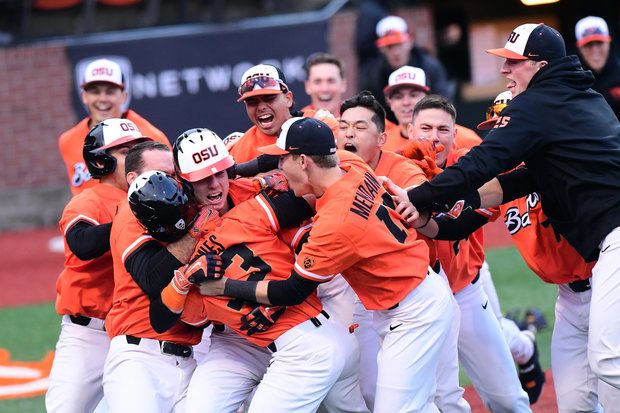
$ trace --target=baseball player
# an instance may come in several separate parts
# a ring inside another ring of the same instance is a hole
[[[182,310],[181,320],[192,325],[203,324],[208,320],[226,325],[216,329],[212,338],[212,347],[204,362],[199,365],[190,383],[186,408],[191,411],[235,412],[257,384],[261,382],[250,406],[250,411],[314,411],[333,385],[324,405],[329,412],[367,412],[360,390],[357,371],[359,355],[355,341],[345,328],[339,328],[321,314],[321,305],[316,295],[312,295],[300,305],[286,308],[259,308],[254,304],[222,297],[204,297],[186,281],[199,266],[190,263],[162,292],[161,300],[167,309],[152,303],[151,318],[158,331],[165,330]],[[182,134],[173,147],[178,175],[192,189],[198,203],[222,216],[217,226],[202,235],[194,253],[195,261],[199,263],[203,255],[216,253],[222,257],[226,274],[236,279],[284,279],[290,272],[294,258],[293,252],[277,235],[281,225],[295,225],[312,216],[313,211],[305,200],[293,198],[290,192],[272,200],[264,195],[234,205],[228,195],[234,193],[238,201],[239,186],[244,180],[229,181],[234,161],[217,135],[207,129],[194,129]],[[270,318],[268,331],[248,326],[242,319],[255,315]],[[294,377],[299,386],[285,392],[275,390]],[[212,203],[215,187],[225,202]],[[211,154],[197,163],[193,154]],[[292,344],[303,339],[303,345]],[[351,351],[342,352],[344,346]]]
[[[65,239],[65,266],[56,283],[56,311],[62,316],[61,331],[50,375],[50,384],[46,396],[46,408],[48,412],[92,412],[103,397],[102,375],[104,362],[109,346],[109,340],[104,328],[104,320],[112,304],[113,272],[109,243],[111,222],[118,205],[126,196],[127,184],[124,178],[124,161],[129,148],[141,141],[151,139],[142,135],[134,123],[125,119],[109,119],[98,124],[85,135],[83,147],[84,158],[89,171],[97,184],[72,199],[64,209],[59,225]]]
[[[344,74],[344,68],[341,60],[330,54],[321,52],[310,55],[306,61],[305,68],[307,78],[304,84],[306,94],[311,98],[311,103],[300,110],[307,116],[312,117],[319,110],[325,110],[337,117],[340,115],[340,108],[347,88],[347,84]]]
[[[428,249],[425,243],[417,238],[414,231],[408,232],[400,223],[387,195],[370,170],[352,165],[339,165],[334,136],[326,124],[311,118],[294,118],[285,123],[276,144],[260,148],[263,152],[281,156],[280,165],[296,195],[313,194],[318,198],[313,226],[307,243],[303,245],[289,278],[281,281],[238,281],[226,277],[201,284],[201,293],[211,295],[225,295],[270,305],[293,305],[302,302],[322,282],[329,281],[336,273],[342,273],[367,309],[376,310],[373,315],[374,326],[382,340],[378,356],[378,375],[374,412],[384,412],[425,410],[434,411],[435,374],[441,350],[449,330],[452,304],[447,286],[435,273],[428,274]]]
[[[492,205],[516,199],[534,191],[540,194],[543,207],[551,226],[569,242],[587,261],[598,260],[592,271],[592,294],[589,319],[588,358],[592,369],[599,378],[620,389],[620,321],[608,315],[617,313],[620,290],[617,274],[619,270],[618,245],[620,238],[620,170],[616,167],[620,162],[620,125],[604,99],[590,88],[594,80],[591,73],[583,70],[576,56],[567,56],[563,38],[556,30],[546,25],[527,23],[514,28],[503,48],[488,50],[493,54],[505,58],[501,71],[506,76],[513,98],[481,145],[431,181],[407,191],[412,204],[420,210],[439,209],[441,205],[452,204],[465,194],[472,195],[471,206]],[[477,188],[499,174],[515,167],[523,162],[527,169],[513,176],[510,186],[501,185],[501,192],[495,193],[496,203],[478,200]]]
[[[119,64],[107,59],[97,59],[86,66],[83,76],[81,98],[89,114],[76,125],[61,135],[58,142],[60,152],[66,166],[72,193],[75,195],[85,189],[95,185],[96,181],[92,180],[82,155],[82,150],[84,138],[91,128],[101,122],[110,118],[125,118],[137,125],[144,135],[170,146],[169,142],[164,134],[131,109],[123,113],[122,107],[127,98],[127,94],[125,90],[125,80]]]
[[[390,151],[383,151],[382,146],[386,139],[385,129],[385,110],[370,92],[365,91],[345,101],[341,108],[341,115],[337,137],[337,144],[339,148],[359,155],[371,168],[377,176],[387,176],[404,189],[427,181],[424,173],[413,161]],[[438,386],[435,402],[440,410],[455,412],[462,411],[467,412],[471,411],[469,405],[462,397],[463,391],[458,382],[458,368],[457,345],[460,314],[458,307],[454,302],[454,315],[452,321],[452,327],[444,348],[446,352],[452,352],[452,358],[444,357],[450,361],[440,366],[438,373]],[[374,394],[376,386],[377,370],[376,358],[380,341],[379,337],[372,327],[372,312],[365,309],[360,300],[356,296],[354,324],[358,326],[354,332],[359,341],[362,356],[360,366],[362,389],[368,405],[372,408],[374,404]],[[430,253],[429,262],[436,262],[434,242],[427,242]]]
[[[202,330],[179,322],[165,333],[159,334],[151,327],[149,315],[150,297],[157,297],[170,281],[173,271],[186,264],[196,244],[196,240],[184,229],[191,226],[197,214],[190,208],[183,208],[180,216],[175,208],[187,204],[187,198],[181,189],[167,187],[167,198],[160,201],[171,206],[168,214],[157,219],[169,223],[166,227],[151,228],[149,232],[140,224],[130,208],[128,201],[121,203],[118,212],[113,221],[110,237],[110,246],[114,268],[114,289],[112,307],[105,320],[107,333],[111,339],[110,348],[104,367],[103,386],[110,412],[143,411],[155,411],[159,412],[182,411],[187,386],[196,363],[192,355],[192,346],[200,341]],[[130,193],[154,191],[157,180],[148,185],[145,181],[133,182],[142,172],[154,169],[174,174],[174,166],[171,152],[166,146],[159,144],[157,148],[141,148],[139,153],[130,152],[126,163],[127,181],[130,185]]]
[[[452,290],[461,311],[461,322],[459,336],[459,358],[484,402],[494,411],[530,411],[528,397],[521,387],[509,349],[501,328],[492,308],[488,307],[488,298],[479,280],[479,272],[484,260],[483,235],[481,229],[465,238],[454,241],[435,240],[437,253],[442,269],[447,276]],[[440,144],[446,149],[436,154],[436,164],[442,167],[450,166],[468,150],[457,147],[454,143],[454,122],[456,118],[456,110],[445,98],[435,95],[429,95],[421,100],[414,109],[413,122],[410,126],[410,134],[428,140],[436,145]],[[485,221],[495,212],[484,209],[480,209],[480,221]],[[405,149],[407,153],[412,146],[421,147],[426,141],[411,141]],[[482,347],[486,348],[483,354],[479,351]]]

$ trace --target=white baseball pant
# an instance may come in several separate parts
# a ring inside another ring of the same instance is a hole
[[[115,336],[111,341],[110,348],[105,362],[103,382],[105,395],[110,413],[139,412],[157,413],[185,411],[185,399],[188,385],[193,372],[196,367],[196,361],[192,356],[184,357],[162,353],[159,341],[150,339],[141,339],[139,344],[129,344],[125,335]]]
[[[455,294],[455,298],[459,305],[461,312],[461,321],[458,345],[459,351],[459,359],[484,403],[494,412],[531,412],[528,396],[521,386],[511,354],[498,321],[493,311],[490,307],[488,298],[480,282],[474,282]]]
[[[330,320],[339,323],[347,328],[353,324],[355,303],[356,295],[344,277],[338,275],[330,281],[320,284],[317,290],[317,294],[320,299],[324,309],[330,316]]]
[[[214,326],[210,325],[205,327],[202,335],[201,341],[197,345],[193,346],[193,355],[196,362],[199,366],[205,358],[208,353],[210,347],[211,339],[211,335],[213,327]]]
[[[61,323],[61,330],[50,375],[49,387],[45,397],[46,411],[51,412],[76,413],[93,412],[103,397],[103,367],[110,344],[109,338],[104,330],[104,320],[92,318],[87,326],[78,325],[73,323],[68,315],[63,315]]]
[[[620,227],[617,227],[605,237],[599,246],[601,250],[598,261],[592,270],[592,291],[589,322],[588,357],[592,370],[602,380],[620,390],[620,240]]]
[[[436,387],[436,375],[441,351],[451,326],[452,304],[449,291],[442,279],[432,272],[393,309],[374,311],[373,318],[374,326],[382,340],[377,360],[378,364],[377,386],[374,413],[421,412],[439,412],[434,402]]]
[[[377,378],[377,357],[379,350],[381,340],[373,325],[373,312],[365,308],[357,296],[355,294],[355,308],[353,321],[357,326],[354,331],[360,350],[360,385],[363,397],[369,409],[373,411],[374,407]]]

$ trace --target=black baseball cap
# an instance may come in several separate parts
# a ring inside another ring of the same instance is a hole
[[[284,122],[275,144],[259,147],[256,149],[260,152],[271,155],[299,154],[312,155],[330,155],[336,153],[336,142],[333,133],[328,125],[314,118],[300,117],[295,117]]]
[[[566,56],[566,50],[564,41],[560,33],[555,29],[542,23],[537,24],[528,23],[519,26],[512,31],[504,47],[502,48],[485,50],[488,53],[509,59],[518,60],[550,61]]]

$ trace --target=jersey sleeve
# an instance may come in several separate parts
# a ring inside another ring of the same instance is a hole
[[[76,196],[66,206],[59,223],[59,225],[64,237],[67,233],[77,222],[84,222],[94,226],[102,224],[99,221],[100,211],[101,207],[95,201],[83,196]]]
[[[335,276],[351,266],[358,260],[360,256],[354,244],[340,230],[340,228],[335,228],[327,223],[317,222],[311,229],[308,240],[303,246],[298,256],[294,265],[294,271],[301,276],[308,279],[319,282],[325,282],[330,280]]]

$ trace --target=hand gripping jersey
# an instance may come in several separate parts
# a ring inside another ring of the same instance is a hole
[[[401,151],[406,144],[407,144],[409,139],[401,135],[400,130],[400,126],[387,120],[386,121],[386,129],[387,139],[382,149],[395,152]],[[454,143],[457,147],[471,149],[471,148],[480,144],[482,140],[475,131],[460,125],[455,125],[455,134]]]
[[[465,239],[455,241],[435,240],[436,249],[439,260],[448,278],[451,290],[455,293],[461,290],[475,279],[485,259],[483,229],[480,228]],[[446,161],[446,166],[454,165],[459,158],[467,153],[468,149],[463,148],[459,148],[455,145],[452,151],[449,155]],[[477,212],[491,220],[495,219],[498,213],[498,209],[478,209]]]
[[[290,275],[294,260],[294,256],[290,248],[278,238],[277,233],[280,229],[277,215],[271,205],[269,198],[261,194],[254,198],[237,205],[223,216],[217,228],[206,235],[198,244],[194,255],[212,252],[219,254],[223,258],[226,276],[232,279],[256,281],[263,280],[286,280]],[[188,294],[181,320],[191,325],[202,325],[208,320],[224,324],[253,343],[263,347],[267,346],[282,334],[297,325],[319,314],[322,306],[315,292],[299,305],[288,307],[272,327],[265,331],[248,336],[246,331],[241,330],[241,317],[249,313],[257,304],[226,297],[209,297],[200,295],[195,287]]]
[[[72,128],[62,134],[59,139],[59,149],[67,170],[69,181],[71,186],[72,194],[75,195],[87,188],[93,187],[98,181],[92,180],[84,161],[83,156],[83,150],[84,140],[90,129],[89,125],[90,117],[85,118]],[[135,112],[129,109],[123,116],[125,118],[134,122],[142,134],[166,145],[171,148],[171,146],[167,138],[164,134]]]
[[[500,212],[503,217],[506,227],[527,264],[531,270],[547,283],[560,284],[572,282],[589,278],[592,274],[592,269],[596,261],[587,263],[567,241],[560,235],[555,233],[542,209],[540,198],[536,192],[527,196],[507,203],[500,206]]]
[[[67,245],[65,240],[65,259],[64,268],[56,283],[56,311],[61,315],[83,316],[104,319],[109,311],[112,304],[112,296],[114,284],[112,258],[109,250],[101,256],[87,261],[82,261],[73,254]],[[95,225],[105,224],[113,221],[118,206],[126,197],[126,192],[114,187],[94,181],[96,185],[71,199],[64,210],[60,222],[61,232],[65,235],[76,223],[85,222]]]
[[[428,264],[428,248],[415,231],[407,231],[403,226],[397,213],[392,209],[393,201],[378,181],[375,175],[367,168],[340,164],[345,174],[317,200],[314,222],[308,241],[302,248],[295,263],[294,270],[299,275],[318,282],[328,281],[339,273],[343,275],[368,310],[387,309],[398,303],[426,277]]]
[[[118,213],[113,222],[110,239],[111,250],[114,266],[114,291],[112,307],[106,319],[106,329],[110,338],[120,335],[130,335],[145,338],[170,341],[186,345],[195,345],[200,341],[203,329],[198,329],[179,322],[166,332],[159,334],[154,331],[151,326],[149,312],[150,300],[148,296],[134,280],[125,267],[126,260],[131,254],[139,253],[139,249],[147,243],[157,242],[139,223],[131,211],[128,202],[124,201],[121,205]]]

